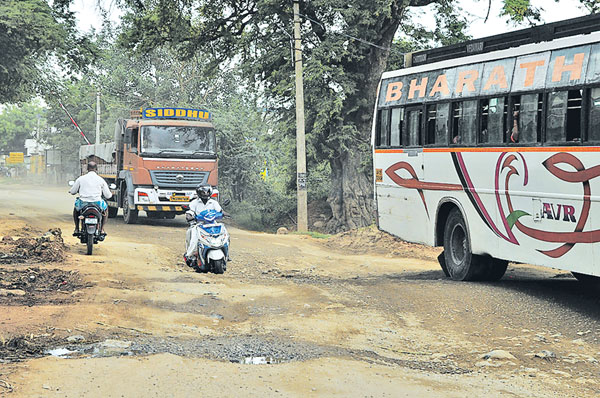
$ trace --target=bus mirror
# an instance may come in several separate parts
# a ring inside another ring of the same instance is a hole
[[[113,190],[117,188],[117,186],[113,183],[112,182],[109,186],[109,188]]]

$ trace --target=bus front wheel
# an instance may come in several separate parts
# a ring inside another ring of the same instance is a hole
[[[469,236],[465,221],[459,209],[455,208],[450,213],[447,219],[444,231],[444,260],[447,271],[451,279],[461,281],[468,281],[476,279],[480,266],[478,263],[478,257],[472,254],[471,249]]]

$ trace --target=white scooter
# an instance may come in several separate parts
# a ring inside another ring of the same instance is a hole
[[[229,235],[225,227],[222,223],[215,221],[223,218],[223,213],[212,210],[205,210],[196,215],[191,209],[186,212],[186,220],[190,223],[190,228],[195,228],[191,232],[196,234],[198,241],[198,260],[194,263],[190,264],[196,271],[205,273],[210,272],[217,274],[222,274],[226,269],[228,259],[229,243]]]

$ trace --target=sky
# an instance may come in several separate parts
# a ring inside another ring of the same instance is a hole
[[[484,22],[488,7],[488,0],[458,0],[458,3],[464,11],[470,24],[467,32],[474,38],[478,38],[508,32],[506,31],[521,29],[528,26],[516,26],[506,23],[507,18],[499,18],[502,0],[491,0],[492,7],[488,21]],[[88,31],[93,27],[97,30],[101,28],[101,16],[97,6],[99,2],[110,11],[111,19],[117,22],[122,12],[116,7],[115,0],[74,0],[71,8],[78,16],[79,28],[84,31]],[[558,3],[552,0],[532,0],[532,4],[536,7],[545,9],[542,15],[544,21],[548,23],[581,16],[586,14],[578,0],[562,0]],[[434,21],[431,13],[423,12],[420,18],[427,26],[434,27]]]

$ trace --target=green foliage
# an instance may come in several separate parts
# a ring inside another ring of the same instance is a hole
[[[583,4],[590,14],[594,14],[600,12],[600,1],[596,0],[580,0]]]
[[[318,232],[311,231],[303,232],[299,232],[295,231],[291,233],[295,235],[307,235],[317,239],[327,239],[331,237],[333,235],[320,233]]]
[[[66,74],[85,69],[89,61],[93,57],[94,49],[87,37],[81,35],[76,31],[73,14],[67,11],[70,1],[64,0],[54,1],[50,7],[46,0],[3,0],[0,4],[0,72],[0,103],[25,101],[37,93],[47,93],[55,89],[56,65]]]
[[[530,0],[505,0],[503,8],[501,12],[501,16],[508,16],[514,21],[518,23],[526,21],[533,25],[541,19],[540,9],[536,8],[532,6]]]
[[[405,12],[410,11],[409,2],[381,0],[367,2],[360,0],[318,0],[301,2],[305,105],[308,182],[311,199],[323,198],[332,192],[332,186],[352,186],[354,183],[332,185],[328,179],[335,176],[357,175],[343,171],[345,159],[360,158],[360,174],[366,182],[371,178],[369,136],[377,83],[389,55],[388,49],[402,18],[406,23]],[[167,44],[183,58],[198,54],[211,56],[213,62],[224,61],[221,65],[237,65],[250,86],[259,88],[260,98],[264,98],[271,115],[275,114],[278,135],[271,138],[281,152],[268,154],[272,159],[284,154],[287,159],[277,166],[286,173],[278,181],[290,195],[295,189],[295,152],[294,62],[291,56],[291,38],[293,22],[292,3],[269,0],[258,0],[241,6],[236,0],[149,0],[145,1],[127,1],[130,11],[125,20],[125,31],[120,37],[120,43],[132,50],[143,54],[152,52],[158,46]],[[422,27],[407,28],[411,37],[424,35],[423,43],[448,43],[464,38],[461,34],[466,24],[450,0],[438,0],[435,9],[438,26],[434,32],[426,32]],[[255,187],[250,179],[242,181],[242,177],[237,177],[237,186]],[[231,147],[231,153],[237,153],[236,161],[241,163],[246,153]],[[432,2],[413,0],[410,5],[418,7]],[[370,197],[370,193],[364,191],[361,196]],[[368,182],[359,185],[370,187]]]
[[[25,150],[24,145],[26,139],[30,138],[34,138],[35,134],[39,132],[39,129],[45,125],[45,110],[38,101],[37,102],[25,103],[19,106],[15,105],[7,105],[0,114],[0,153],[17,152],[22,152]]]

